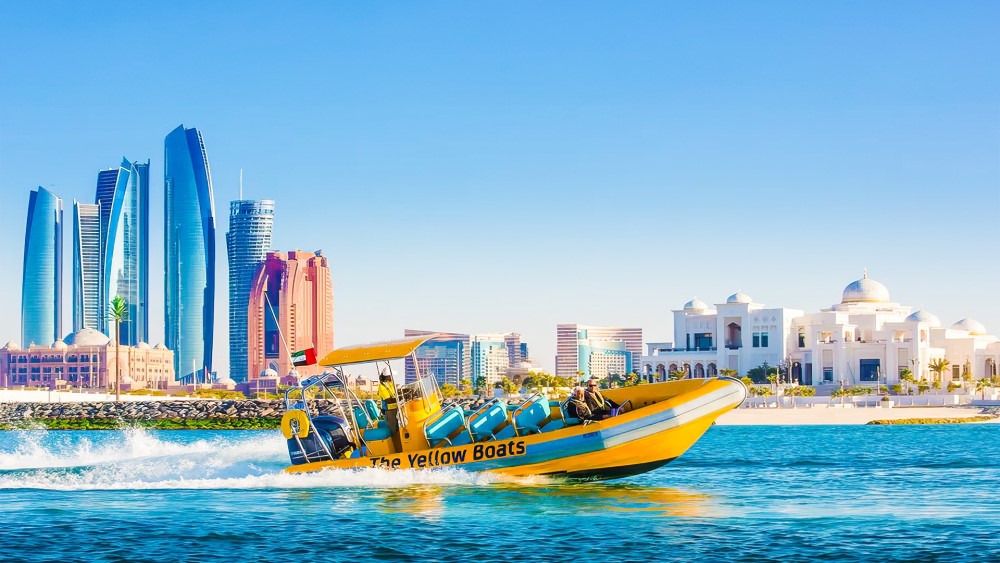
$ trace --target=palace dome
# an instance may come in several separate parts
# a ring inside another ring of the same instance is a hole
[[[684,306],[684,311],[703,311],[708,309],[708,305],[702,301],[696,298],[688,302]]]
[[[967,331],[971,335],[986,335],[986,328],[982,323],[970,318],[965,318],[951,325],[951,329]]]
[[[10,341],[1,349],[9,351],[18,351],[20,350],[20,346],[15,343],[16,342]]]
[[[156,350],[167,350],[167,348],[163,343],[159,343],[154,346],[155,351]]]
[[[851,283],[845,287],[842,297],[842,303],[886,303],[890,301],[890,297],[889,292],[885,285],[877,281],[870,279],[865,271],[864,277]]]
[[[260,378],[277,378],[278,374],[276,370],[268,368],[264,370],[260,373]]]
[[[89,347],[98,346],[106,346],[112,341],[108,336],[96,330],[88,328],[84,328],[67,336],[64,340],[65,344],[72,345]]]
[[[136,348],[145,350],[150,349],[150,345],[148,343],[140,341],[136,346]]]
[[[65,349],[68,347],[66,343],[62,340],[56,340],[56,341],[52,343],[51,348],[56,349]]]
[[[748,295],[738,290],[736,293],[728,297],[727,302],[729,304],[747,304],[752,303],[752,298]]]
[[[917,311],[909,315],[905,320],[907,322],[921,322],[929,325],[933,327],[940,327],[940,321],[936,315],[920,310],[922,311]]]

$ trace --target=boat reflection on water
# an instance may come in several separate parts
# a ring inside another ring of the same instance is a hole
[[[683,491],[677,489],[631,485],[612,485],[597,483],[591,483],[536,489],[525,489],[524,494],[543,496],[549,501],[573,506],[577,510],[597,515],[602,512],[638,512],[661,516],[690,518],[716,516],[717,509],[711,504],[712,497],[708,495]]]
[[[433,520],[442,516],[445,510],[444,503],[444,487],[439,485],[420,485],[411,487],[388,489],[380,491],[381,498],[375,502],[374,507],[384,513],[402,513]]]
[[[449,510],[461,511],[471,504],[482,506],[485,499],[492,510],[501,510],[508,506],[534,506],[539,512],[554,513],[641,513],[649,515],[682,518],[719,517],[721,513],[712,496],[667,488],[593,483],[586,484],[527,486],[516,484],[498,484],[488,487],[475,486],[471,487],[455,486],[424,485],[379,491],[374,507],[384,513],[403,513],[428,519],[439,519]]]

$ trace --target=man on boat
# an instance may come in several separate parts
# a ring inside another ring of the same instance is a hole
[[[382,400],[382,407],[385,418],[392,440],[396,452],[402,452],[399,434],[398,417],[398,404],[396,390],[391,375],[383,371],[379,377],[379,384],[377,392],[378,397]]]
[[[587,384],[587,388],[585,392],[587,406],[589,407],[590,411],[596,415],[605,415],[601,419],[611,415],[618,406],[609,399],[605,398],[600,391],[597,378],[591,378]]]
[[[601,413],[596,413],[591,410],[587,403],[583,387],[576,387],[573,391],[569,405],[570,409],[570,414],[582,421],[589,421],[602,420],[608,416]]]

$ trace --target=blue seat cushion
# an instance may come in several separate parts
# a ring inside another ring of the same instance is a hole
[[[506,405],[503,403],[495,403],[487,406],[485,411],[481,410],[477,411],[478,415],[470,425],[470,429],[476,440],[482,440],[491,437],[498,427],[507,421]]]
[[[444,441],[459,429],[465,427],[465,420],[462,410],[457,408],[450,409],[426,427],[425,433],[430,445],[433,446]]]
[[[550,417],[551,411],[549,403],[546,399],[542,398],[533,402],[516,415],[515,419],[518,430],[522,433],[534,431],[538,431],[541,424]]]
[[[363,433],[364,440],[369,441],[383,440],[391,437],[388,427],[379,427],[365,429]]]
[[[363,428],[371,425],[372,422],[367,413],[366,410],[359,406],[355,406],[353,410],[355,418],[359,426]]]
[[[371,399],[366,399],[364,405],[365,403],[365,408],[371,420],[376,420],[381,417],[381,413],[377,403]]]

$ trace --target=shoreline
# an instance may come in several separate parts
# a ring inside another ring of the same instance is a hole
[[[984,415],[983,409],[978,407],[949,406],[945,407],[846,408],[829,407],[795,408],[738,408],[724,414],[717,419],[716,424],[721,426],[782,425],[864,425],[877,420],[901,421],[908,419],[923,419],[932,424],[935,420],[975,418]],[[976,424],[1000,423],[1000,418],[996,417],[990,420],[970,422]]]

